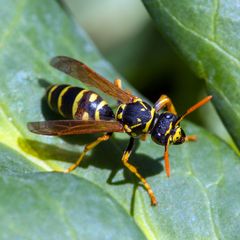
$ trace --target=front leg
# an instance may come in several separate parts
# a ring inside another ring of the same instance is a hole
[[[176,115],[177,115],[177,113],[171,99],[166,95],[161,95],[160,97],[154,105],[154,107],[156,111],[157,112],[158,112],[162,109],[166,107],[168,111]]]
[[[156,206],[157,202],[156,198],[150,186],[147,182],[145,178],[141,176],[141,175],[138,171],[135,166],[134,166],[128,162],[130,156],[134,145],[134,138],[131,137],[128,145],[122,157],[122,161],[125,167],[126,167],[133,173],[134,173],[137,177],[143,184],[148,193],[149,196],[151,200],[151,204]]]

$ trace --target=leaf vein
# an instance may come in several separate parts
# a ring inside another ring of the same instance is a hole
[[[218,229],[216,228],[216,224],[214,223],[213,212],[212,214],[211,203],[207,190],[205,190],[205,189],[202,182],[200,180],[195,174],[191,166],[190,159],[191,159],[188,154],[186,157],[187,166],[192,177],[195,180],[199,187],[201,192],[202,192],[205,199],[206,199],[206,203],[209,215],[209,219],[211,224],[212,231],[214,234],[215,239],[220,239],[219,234],[220,229]],[[220,177],[220,179],[218,178],[217,182],[218,181],[222,181],[221,180],[223,177]],[[221,171],[223,172],[222,165],[221,163]],[[223,173],[220,175],[223,176]]]
[[[213,16],[212,28],[213,30],[213,41],[216,42],[216,37],[217,25],[217,21],[219,9],[219,0],[215,0],[215,10]]]
[[[238,65],[239,69],[240,67],[240,60],[228,52],[221,46],[216,42],[208,38],[201,35],[197,32],[191,29],[186,26],[177,18],[171,13],[167,7],[165,7],[163,3],[159,0],[159,2],[162,6],[165,11],[172,19],[174,21],[181,27],[186,31],[187,31],[199,38],[210,45],[222,54],[226,56],[233,62]]]
[[[13,32],[13,29],[15,29],[18,23],[20,18],[22,15],[22,13],[26,4],[27,0],[23,1],[18,1],[19,5],[17,5],[16,9],[16,13],[17,13],[13,19],[10,23],[8,27],[6,27],[6,31],[4,32],[0,41],[0,49],[4,47],[4,42],[6,42],[9,37],[10,37]]]
[[[30,158],[30,155],[25,153],[25,152],[21,150],[17,141],[18,137],[16,135],[16,143],[15,141],[16,146],[15,148],[13,147],[14,143],[12,141],[9,146],[9,147],[13,148],[19,153],[33,163],[45,170],[52,170],[49,166],[42,161],[39,161],[40,157],[39,159],[35,157],[31,156]],[[23,137],[23,133],[22,132],[17,126],[13,124],[14,120],[11,121],[11,123],[7,120],[9,125],[21,136]],[[3,103],[3,101],[1,101],[0,108],[1,109],[3,114],[5,115],[6,119],[9,119],[9,114],[8,114],[5,106]],[[35,152],[28,143],[29,150],[30,148],[35,154]],[[2,143],[8,146],[5,142],[0,140]],[[3,134],[5,134],[4,132]]]

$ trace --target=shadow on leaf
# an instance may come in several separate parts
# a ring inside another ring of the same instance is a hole
[[[134,211],[135,193],[138,186],[139,182],[138,178],[133,175],[128,169],[124,168],[122,180],[114,181],[115,176],[119,170],[123,169],[123,165],[121,159],[123,152],[128,143],[128,140],[119,140],[115,138],[107,142],[102,143],[98,146],[90,151],[90,156],[86,155],[79,167],[86,169],[90,166],[102,169],[106,169],[110,171],[109,176],[106,180],[107,183],[111,185],[120,185],[129,183],[133,184],[133,194],[132,194],[130,210],[131,214],[134,215]],[[19,138],[18,141],[20,147],[25,150],[23,146],[30,145],[36,154],[34,155],[45,161],[51,160],[63,162],[75,163],[80,155],[80,152],[63,149],[57,146],[50,144],[48,144],[33,140],[27,140]],[[164,158],[153,159],[145,154],[141,154],[133,152],[128,162],[136,167],[141,175],[145,178],[153,176],[158,174],[164,169],[160,161]],[[135,147],[135,149],[138,147],[139,143],[137,140]],[[77,141],[77,146],[79,143]]]
[[[129,183],[133,184],[133,192],[131,200],[130,212],[132,216],[134,213],[135,194],[140,180],[128,169],[124,168],[123,175],[123,179],[121,180],[114,181],[115,174],[124,167],[121,160],[124,150],[128,144],[128,140],[120,140],[113,138],[106,143],[102,143],[97,147],[91,150],[89,155],[85,156],[79,167],[84,168],[91,166],[102,169],[106,169],[110,171],[109,177],[106,180],[109,185],[120,185]],[[48,144],[34,140],[18,138],[18,142],[22,150],[26,151],[25,146],[30,146],[34,151],[26,152],[39,158],[44,161],[54,160],[55,161],[74,163],[78,160],[81,152],[71,150],[67,150],[52,144]],[[162,165],[160,162],[163,158],[153,160],[153,159],[145,154],[137,154],[133,152],[129,160],[129,163],[136,167],[139,173],[145,178],[159,174],[163,169]],[[93,141],[97,138],[96,135],[91,135],[87,134],[85,135],[77,135],[60,137],[63,140],[72,145],[80,145],[81,146]],[[46,96],[44,96],[41,101],[42,114],[46,120],[51,120],[64,119],[59,114],[52,112],[47,103]],[[50,86],[50,83],[43,79],[39,79],[39,85],[46,89]],[[139,146],[139,141],[136,141],[134,150]]]

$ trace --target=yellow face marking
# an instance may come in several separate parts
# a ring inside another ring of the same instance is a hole
[[[175,132],[172,138],[173,143],[174,142],[177,142],[182,136],[181,132],[181,128],[179,127],[177,127]]]
[[[57,107],[58,105],[58,111],[64,118],[64,115],[62,111],[61,110],[62,102],[62,98],[64,94],[68,91],[68,89],[72,88],[72,86],[68,86],[64,88],[59,95],[58,100]]]
[[[98,95],[94,93],[92,93],[89,98],[89,102],[93,102],[97,99]]]
[[[48,93],[48,99],[47,99],[49,107],[53,110],[52,106],[51,105],[51,99],[53,91],[58,87],[58,85],[54,85],[54,87],[53,85]]]
[[[72,110],[72,116],[74,117],[76,113],[78,108],[78,104],[81,99],[86,92],[88,92],[88,90],[84,90],[80,91],[80,92],[76,97],[73,103]]]
[[[141,111],[147,111],[143,108],[141,108]]]
[[[146,124],[145,128],[143,129],[143,133],[147,133],[149,130],[149,128],[152,122],[154,117],[155,110],[156,109],[152,108],[150,114],[151,112],[151,118],[150,119]]]
[[[138,120],[136,121],[141,122],[141,119],[139,118],[136,119]]]
[[[89,120],[89,116],[88,112],[85,111],[82,116],[82,120],[86,120],[85,121]]]
[[[99,110],[104,106],[107,105],[107,102],[103,100],[103,101],[100,102],[97,107],[95,113],[95,120],[100,120],[100,114]]]

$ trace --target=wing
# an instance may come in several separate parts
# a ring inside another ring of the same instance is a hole
[[[111,132],[124,132],[123,127],[119,122],[113,120],[109,121],[99,120],[101,121],[93,121],[73,120],[53,120],[53,121],[31,122],[27,124],[28,129],[32,132],[37,134],[59,136],[67,135],[86,134],[92,133]]]
[[[129,93],[119,88],[94,71],[86,65],[74,59],[68,57],[62,56],[58,56],[53,58],[50,62],[51,65],[57,69],[81,81],[86,84],[94,87],[99,89],[103,92],[119,100],[124,103],[131,103],[135,97]]]

